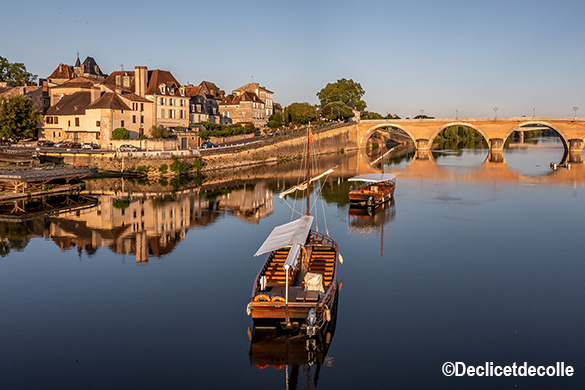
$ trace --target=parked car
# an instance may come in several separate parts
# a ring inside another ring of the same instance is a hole
[[[255,136],[263,136],[264,134],[265,133],[261,130],[257,129],[255,132]]]
[[[118,150],[120,152],[130,152],[139,151],[140,149],[141,148],[128,144],[124,144],[120,146]]]
[[[68,142],[66,141],[61,141],[56,143],[55,142],[54,147],[59,148],[67,148],[68,146]]]
[[[53,141],[47,140],[41,140],[37,142],[37,146],[40,147],[51,147],[55,145]]]
[[[206,141],[201,144],[201,148],[212,148],[217,147],[217,145],[212,143],[213,142],[207,141]]]
[[[99,145],[98,145],[94,143],[89,143],[85,142],[81,144],[81,148],[84,149],[91,149],[91,150],[95,149],[99,149]]]

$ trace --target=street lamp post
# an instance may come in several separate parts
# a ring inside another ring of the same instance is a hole
[[[421,123],[423,119],[423,114],[425,110],[424,109],[420,109],[421,116],[420,117]]]
[[[456,110],[456,119],[458,119],[458,110]]]
[[[577,113],[578,107],[574,106],[576,107],[573,107],[574,112],[575,110],[574,120],[576,120]]]
[[[497,120],[497,113],[498,109],[499,108],[495,107],[493,109],[495,113],[494,121],[495,120]]]
[[[533,108],[533,118],[532,118],[534,121],[535,117],[535,108]]]

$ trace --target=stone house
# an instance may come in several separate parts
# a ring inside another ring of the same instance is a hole
[[[267,119],[274,113],[273,108],[273,99],[274,93],[265,88],[260,86],[259,83],[249,83],[231,92],[235,95],[240,95],[246,92],[250,92],[255,94],[264,102],[265,108],[265,118]]]
[[[220,123],[221,117],[219,110],[219,104],[223,99],[225,95],[225,92],[219,89],[213,82],[203,81],[200,85],[196,86],[190,85],[186,86],[187,93],[190,97],[189,110],[189,120],[191,124],[198,123],[205,121],[213,123]]]
[[[243,123],[252,123],[257,127],[264,126],[267,122],[264,100],[263,102],[254,92],[240,92],[237,94],[231,94],[225,97],[219,105],[219,107],[222,117],[222,122]]]

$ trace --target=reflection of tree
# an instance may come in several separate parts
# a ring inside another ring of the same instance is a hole
[[[30,241],[30,237],[38,233],[40,229],[42,232],[43,220],[35,220],[37,221],[15,222],[0,222],[0,237],[2,240],[0,247],[0,256],[6,256],[13,250],[21,251],[25,249]]]
[[[330,177],[324,184],[323,182],[322,195],[323,199],[328,203],[337,203],[337,207],[341,207],[349,203],[349,194],[350,182],[344,181],[339,184]]]

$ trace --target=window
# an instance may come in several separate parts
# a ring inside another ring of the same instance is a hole
[[[96,121],[96,127],[100,127],[101,126],[101,122],[100,121]]]
[[[96,140],[100,140],[100,133],[96,133],[95,136]]]
[[[58,117],[54,117],[54,124],[58,124]]]
[[[169,105],[172,106],[174,105],[174,99],[170,98],[169,99]]]
[[[140,111],[144,111],[144,103],[140,103]]]
[[[136,115],[133,115],[132,118],[132,123],[136,123]]]
[[[124,120],[121,120],[121,127],[124,127]]]
[[[161,109],[160,114],[161,119],[164,119],[165,117],[165,110],[163,109]]]
[[[53,138],[55,138],[55,131],[53,131]]]
[[[46,123],[48,124],[52,124],[53,122],[53,117],[47,117],[46,119]]]
[[[144,118],[141,114],[140,119],[140,123],[143,124],[144,122]]]

